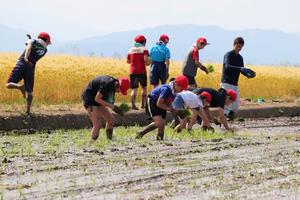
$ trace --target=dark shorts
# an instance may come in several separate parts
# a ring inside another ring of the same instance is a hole
[[[163,110],[158,107],[157,106],[155,101],[153,101],[148,95],[147,99],[146,106],[145,110],[146,108],[146,114],[148,114],[151,118],[155,116],[160,116],[164,119],[166,119],[167,110]]]
[[[91,98],[88,98],[83,95],[82,94],[81,98],[83,102],[83,105],[85,108],[86,109],[91,106],[98,106],[99,108],[100,104],[95,101],[90,99]]]
[[[139,83],[142,87],[146,87],[147,85],[147,75],[145,74],[130,74],[130,87],[131,89],[135,89],[139,87]]]
[[[190,85],[198,85],[196,83],[195,76],[191,76],[183,74],[185,75],[183,76],[186,76],[188,78],[189,84]]]
[[[162,85],[166,83],[167,75],[167,71],[165,62],[152,62],[151,66],[150,67],[150,81],[151,85],[158,85],[159,83],[160,80]]]
[[[7,82],[8,83],[10,82],[17,83],[21,81],[23,78],[25,87],[26,92],[30,93],[33,92],[34,82],[34,76],[35,66],[31,66],[27,65],[24,61],[18,61],[16,65],[12,71]]]

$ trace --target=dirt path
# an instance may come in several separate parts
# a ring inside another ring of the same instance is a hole
[[[10,163],[6,163],[1,175],[0,190],[5,199],[56,199],[60,198],[77,199],[300,199],[300,139],[296,139],[300,132],[300,118],[279,118],[278,126],[274,127],[275,121],[271,119],[263,121],[250,120],[245,123],[238,123],[234,125],[240,132],[235,137],[227,139],[218,139],[210,141],[188,141],[168,140],[164,142],[148,141],[144,143],[129,142],[123,145],[114,145],[103,151],[90,148],[68,151],[50,156],[41,152],[34,157],[15,157]],[[284,129],[288,123],[298,124],[292,129]],[[254,127],[259,123],[261,127]]]

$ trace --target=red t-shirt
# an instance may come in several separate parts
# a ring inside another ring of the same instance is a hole
[[[145,55],[149,56],[149,54],[148,50],[144,47],[132,47],[129,51],[127,57],[128,60],[130,60],[130,74],[146,74],[146,66],[144,58]]]

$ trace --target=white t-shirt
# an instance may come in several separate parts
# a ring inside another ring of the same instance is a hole
[[[203,103],[201,99],[194,93],[190,91],[183,91],[177,94],[182,97],[182,100],[183,98],[185,108],[189,108],[191,109],[196,108],[203,107]]]

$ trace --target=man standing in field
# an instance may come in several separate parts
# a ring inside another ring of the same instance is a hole
[[[187,77],[189,81],[189,85],[191,89],[196,88],[197,86],[197,84],[195,78],[197,74],[197,69],[199,68],[207,74],[208,74],[208,71],[206,67],[199,62],[199,50],[203,49],[206,45],[210,45],[207,42],[206,38],[202,37],[201,37],[197,39],[196,42],[189,51],[184,62],[183,63],[182,73]]]
[[[174,110],[172,107],[172,103],[177,93],[179,93],[187,89],[188,85],[188,80],[185,76],[181,75],[177,77],[172,81],[168,84],[164,84],[157,87],[153,89],[151,93],[148,95],[147,100],[146,112],[154,121],[151,123],[141,131],[138,131],[136,138],[141,139],[144,135],[153,130],[157,128],[158,130],[157,136],[157,140],[164,140],[164,131],[166,123],[166,117],[167,111],[174,112]]]
[[[14,68],[11,73],[6,85],[7,89],[16,89],[20,90],[23,96],[27,101],[27,106],[26,113],[30,115],[31,104],[32,106],[33,94],[34,80],[35,68],[37,61],[44,56],[47,52],[47,46],[51,43],[51,39],[49,34],[45,32],[40,32],[37,39],[29,39],[26,43],[26,48],[19,58]],[[22,85],[18,84],[23,78],[24,84]]]
[[[131,84],[130,87],[132,90],[131,95],[131,99],[132,109],[137,110],[138,110],[137,106],[136,105],[136,97],[139,84],[142,86],[142,101],[141,108],[145,108],[145,103],[147,92],[147,78],[146,65],[150,65],[149,53],[147,49],[145,48],[146,40],[145,36],[141,35],[139,35],[134,38],[135,42],[133,47],[129,50],[127,57],[127,63],[130,64],[130,80]]]
[[[118,114],[123,115],[123,113],[119,107],[114,105],[115,99],[115,93],[120,91],[122,95],[127,95],[127,90],[129,89],[130,83],[129,78],[121,78],[117,79],[113,77],[109,76],[99,76],[92,80],[91,80],[85,89],[82,94],[82,98],[84,106],[88,113],[88,115],[93,125],[91,133],[92,137],[92,140],[96,140],[98,138],[100,129],[101,127],[100,118],[103,118],[106,122],[106,134],[108,139],[110,140],[112,139],[114,123],[114,117],[108,109],[109,108]]]
[[[254,78],[256,75],[256,73],[250,69],[244,67],[244,64],[243,57],[239,54],[242,49],[244,45],[244,39],[241,37],[237,37],[234,41],[233,46],[233,50],[232,50],[225,54],[223,63],[223,67],[221,83],[221,87],[227,90],[232,90],[236,92],[237,96],[236,100],[229,106],[225,106],[225,114],[228,118],[229,120],[233,120],[237,111],[238,111],[239,107],[239,95],[238,82],[240,73],[241,73],[248,78]]]
[[[167,79],[168,79],[169,74],[170,56],[170,50],[165,46],[169,43],[169,38],[166,34],[162,34],[164,35],[161,35],[158,42],[152,47],[150,52],[150,56],[152,63],[150,67],[150,84],[154,86],[154,88],[158,86],[160,80],[161,84],[165,84]]]

